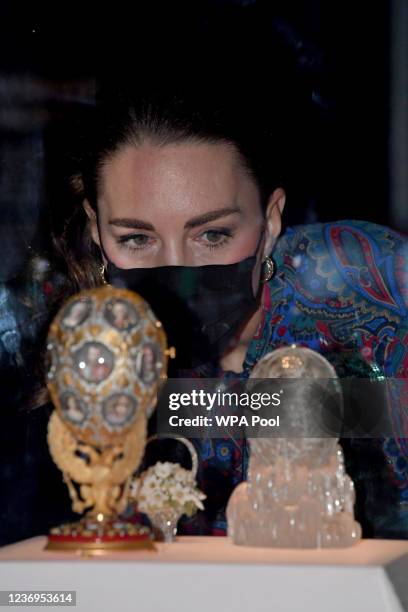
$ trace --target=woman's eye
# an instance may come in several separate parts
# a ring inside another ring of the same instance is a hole
[[[220,230],[208,230],[204,232],[201,236],[206,244],[210,248],[214,248],[223,245],[228,242],[232,235],[231,231],[226,229]]]
[[[139,249],[147,247],[154,240],[150,236],[143,234],[131,234],[133,235],[124,236],[120,237],[118,241],[121,246],[122,244],[125,248],[132,249]]]

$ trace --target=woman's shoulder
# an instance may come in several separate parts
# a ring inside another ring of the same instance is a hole
[[[388,376],[408,376],[408,296],[407,239],[402,233],[367,221],[343,221],[297,226],[287,228],[273,253],[277,271],[274,278],[269,282],[272,308],[270,329],[265,330],[268,345],[275,345],[277,341],[305,343],[316,350],[350,351],[358,348],[377,362]]]
[[[328,249],[335,248],[341,248],[346,251],[358,247],[373,247],[382,252],[392,253],[408,244],[408,237],[396,230],[372,222],[360,220],[341,220],[335,221],[290,226],[285,229],[279,241],[282,248],[295,249],[299,242],[307,240],[307,244],[320,243]]]
[[[286,281],[293,284],[302,293],[302,287],[309,292],[313,287],[316,298],[322,291],[324,295],[336,295],[358,302],[361,298],[374,308],[392,311],[396,316],[405,317],[407,313],[408,299],[408,275],[406,263],[408,256],[408,240],[403,234],[384,226],[364,221],[342,221],[295,226],[287,228],[278,242],[275,252],[279,261],[278,265],[285,275]]]

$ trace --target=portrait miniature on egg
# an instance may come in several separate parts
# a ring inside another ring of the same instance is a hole
[[[160,347],[154,343],[150,342],[149,343],[145,343],[137,355],[136,360],[136,366],[138,373],[138,375],[144,384],[150,384],[156,380],[158,376],[158,371],[156,365],[159,359]]]
[[[83,323],[90,313],[91,311],[91,301],[87,299],[80,299],[72,302],[66,307],[62,316],[62,322],[63,326],[69,329],[72,329]]]
[[[135,327],[140,322],[140,318],[137,312],[130,304],[123,300],[116,299],[107,303],[105,310],[105,317],[111,326],[121,331],[124,330],[129,330]]]

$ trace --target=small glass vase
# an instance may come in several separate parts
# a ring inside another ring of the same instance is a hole
[[[179,511],[173,508],[167,508],[160,511],[151,512],[148,515],[153,529],[155,540],[170,543],[174,541],[177,531],[177,525],[181,515]]]

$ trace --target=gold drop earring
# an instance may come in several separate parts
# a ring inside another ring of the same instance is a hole
[[[109,284],[106,279],[105,274],[106,269],[104,263],[102,263],[100,267],[100,277],[104,285],[108,285]]]

